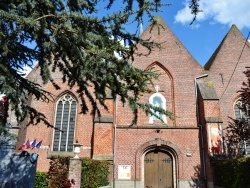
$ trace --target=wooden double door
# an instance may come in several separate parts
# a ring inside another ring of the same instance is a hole
[[[149,151],[145,156],[144,161],[144,182],[145,188],[173,188],[173,161],[171,156],[167,152],[159,150]]]

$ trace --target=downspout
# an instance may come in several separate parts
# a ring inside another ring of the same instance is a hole
[[[197,79],[204,78],[202,77],[206,77],[209,75],[207,74],[203,75],[202,75],[198,77],[195,77],[194,83],[195,87],[195,91],[196,107],[196,112],[197,126],[199,127],[200,131],[201,144],[202,154],[203,173],[205,181],[205,187],[207,187],[207,179],[206,168],[205,153],[204,138],[203,133],[203,129],[201,124],[200,126],[200,116],[199,111],[198,96]]]
[[[116,160],[115,155],[116,157],[115,153],[116,155],[116,134],[117,118],[117,101],[115,98],[114,111],[114,125],[113,140],[113,188],[115,188],[115,168]]]
[[[204,180],[205,178],[205,185],[207,181],[206,167],[205,158],[205,149],[204,145],[203,130],[202,125],[197,124],[199,125],[198,126],[200,130],[201,143],[202,155],[203,170]],[[205,187],[207,187],[206,184]]]

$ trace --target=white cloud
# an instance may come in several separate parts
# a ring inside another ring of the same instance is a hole
[[[199,2],[201,11],[197,16],[197,22],[200,21],[210,20],[211,21],[223,24],[226,24],[230,26],[235,23],[239,29],[241,29],[245,27],[249,28],[250,26],[250,10],[249,12],[250,5],[250,1],[248,0],[242,0],[238,1],[234,0],[200,0]],[[176,16],[175,17],[175,21],[184,24],[188,24],[192,21],[193,17],[189,8],[188,8],[190,0],[186,0],[183,4],[184,4],[184,8],[178,11]]]
[[[31,72],[32,68],[29,66],[27,65],[25,65],[22,70],[19,70],[18,73],[20,74],[24,74],[23,78],[24,77],[25,77]]]
[[[114,54],[117,59],[120,60],[123,58],[119,52],[115,51],[114,50]],[[124,41],[125,40],[119,40],[119,43],[122,45],[120,46],[126,47]],[[113,35],[111,38],[112,39],[114,39]]]
[[[117,59],[120,60],[122,59],[122,57],[118,52],[114,51],[114,54]]]

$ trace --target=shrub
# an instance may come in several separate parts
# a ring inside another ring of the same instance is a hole
[[[242,157],[244,158],[241,158],[229,160],[218,162],[215,165],[214,170],[215,174],[216,184],[218,186],[229,188],[249,188],[250,186],[250,175],[249,171],[250,167],[250,158]]]
[[[47,188],[48,186],[48,181],[49,183],[48,177],[48,173],[44,172],[36,172],[35,183],[35,188]]]
[[[81,184],[81,188],[96,188],[101,186],[105,186],[109,184],[108,180],[109,170],[109,162],[105,161],[101,161],[88,159],[83,159],[82,162],[82,167]]]
[[[48,171],[49,183],[49,188],[70,188],[73,183],[74,185],[74,180],[70,180],[68,179],[69,167],[69,157],[57,157],[59,158],[55,158],[51,159],[50,164],[49,173]]]

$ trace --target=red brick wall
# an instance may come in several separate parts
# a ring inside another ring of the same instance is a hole
[[[239,95],[238,91],[239,91],[245,78],[243,73],[246,69],[245,67],[250,65],[250,46],[249,44],[237,28],[237,27],[233,25],[223,40],[218,48],[214,53],[208,64],[207,70],[208,68],[209,78],[211,79],[218,96],[219,101],[212,101],[208,102],[204,102],[205,108],[205,115],[208,116],[213,114],[214,116],[218,115],[222,119],[223,123],[219,123],[224,130],[228,124],[229,118],[227,117],[234,117],[233,103],[237,100]],[[208,181],[213,182],[213,169],[210,162],[209,156],[207,150],[206,160],[207,158],[206,165],[207,167]],[[208,145],[206,142],[206,150],[208,149]],[[206,126],[207,127],[211,124],[207,123]],[[207,140],[207,133],[205,137]]]
[[[160,24],[165,28],[163,29],[160,25],[160,35],[158,34],[159,30],[156,28],[151,29],[150,27],[146,29],[144,33],[142,34],[142,38],[146,39],[150,38],[150,40],[158,42],[162,44],[161,49],[154,49],[149,56],[140,56],[135,58],[133,65],[142,69],[146,69],[153,65],[157,62],[158,67],[156,70],[160,69],[160,73],[164,73],[162,77],[156,83],[164,89],[164,94],[167,99],[167,103],[174,105],[169,109],[174,111],[176,116],[175,123],[176,126],[180,125],[183,126],[196,126],[195,107],[195,99],[194,78],[202,74],[202,68],[196,61],[163,21],[159,20]],[[148,50],[140,46],[139,45],[138,50],[144,54],[147,54]]]
[[[95,126],[93,151],[93,155],[98,156],[112,156],[113,154],[113,124],[109,123],[96,123]]]
[[[220,108],[219,107],[218,100],[206,100],[202,101],[204,102],[204,117],[208,117],[209,118],[211,117],[216,118],[220,118],[221,116]]]
[[[68,92],[76,98],[78,104],[75,131],[75,138],[74,143],[77,139],[79,143],[83,145],[80,155],[82,157],[91,157],[93,145],[92,146],[93,141],[94,125],[94,119],[91,113],[92,108],[87,98],[86,100],[90,111],[86,114],[79,113],[81,112],[81,102],[78,96],[75,88],[70,88],[65,84],[60,81],[60,73],[56,72],[55,75],[57,82],[61,89],[56,90],[51,83],[46,84],[44,87],[45,90],[51,92],[54,97],[54,101],[50,101],[49,103],[45,103],[34,99],[32,100],[31,105],[41,112],[46,116],[48,121],[53,125],[54,124],[56,107],[56,101],[64,94]],[[28,127],[26,127],[27,123],[24,122],[22,126],[21,131],[19,131],[20,138],[24,138],[18,142],[16,146],[20,146],[24,141],[28,139],[31,141],[35,139],[40,141],[42,139],[42,147],[37,151],[39,155],[38,165],[37,167],[38,171],[48,171],[49,165],[49,160],[48,158],[51,154],[53,142],[53,135],[54,129],[43,124],[42,122],[37,125],[31,125]],[[101,107],[100,108],[103,116],[113,116],[113,105],[112,100],[107,101],[108,111]],[[30,79],[33,79],[32,75],[37,75],[33,73],[30,75]],[[38,76],[36,81],[41,82]],[[112,143],[110,137],[108,142]],[[113,152],[108,151],[109,154]]]
[[[246,67],[250,65],[250,44],[247,42],[245,46],[246,39],[244,37],[236,27],[237,26],[232,26],[230,30],[222,42],[218,50],[211,66],[209,72],[210,77],[213,82],[216,91],[219,98],[219,103],[222,114],[223,122],[224,122],[223,127],[227,126],[228,116],[234,117],[233,105],[237,97],[239,91],[242,86],[242,82],[244,81],[246,77],[243,73],[246,69]]]
[[[115,158],[116,162],[116,167],[119,165],[132,165],[132,179],[138,179],[143,178],[141,173],[144,173],[141,168],[144,160],[143,155],[147,150],[150,144],[143,146],[146,142],[151,142],[157,139],[164,141],[159,147],[166,147],[166,149],[173,149],[176,153],[176,169],[178,172],[178,178],[183,179],[190,179],[195,176],[195,172],[194,168],[200,164],[199,142],[197,141],[198,135],[198,129],[162,129],[159,133],[154,129],[119,129],[118,127],[117,132],[116,149],[116,154]],[[187,152],[189,152],[193,155],[190,157],[186,156]],[[117,173],[117,167],[115,172]]]

